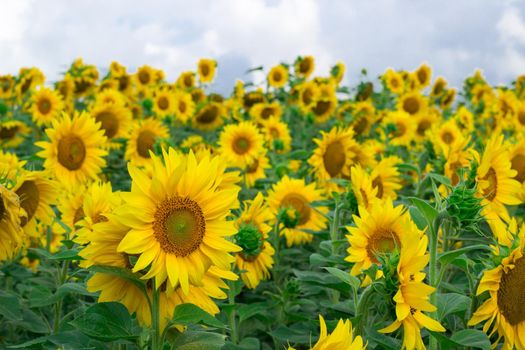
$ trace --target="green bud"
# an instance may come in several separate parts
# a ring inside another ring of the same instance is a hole
[[[150,111],[151,111],[151,110],[153,106],[153,102],[152,100],[148,98],[148,99],[143,100],[142,105],[145,110]]]
[[[4,103],[0,102],[0,115],[5,115],[7,113],[8,109],[6,105]]]
[[[238,232],[235,236],[235,243],[243,249],[241,254],[248,260],[257,257],[261,251],[261,248],[263,244],[263,239],[262,235],[256,227],[251,223],[246,223],[241,225]]]
[[[282,208],[279,210],[278,217],[279,221],[287,228],[295,228],[299,222],[300,217],[300,213],[292,207],[287,207],[289,208]]]
[[[484,220],[481,214],[482,207],[481,203],[481,199],[476,196],[476,188],[468,188],[465,183],[460,183],[459,185],[453,188],[446,200],[447,205],[446,209],[449,216],[457,226],[458,225],[461,229],[477,231],[478,224]]]
[[[273,141],[273,146],[275,150],[280,151],[284,150],[284,144],[282,140],[280,139],[276,139],[274,140]]]

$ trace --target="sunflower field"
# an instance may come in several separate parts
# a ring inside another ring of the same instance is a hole
[[[249,71],[267,78],[258,84],[238,80],[227,95],[212,92],[218,64],[212,59],[200,59],[194,71],[181,72],[176,81],[167,81],[164,72],[145,64],[132,72],[116,61],[103,70],[76,59],[58,81],[49,82],[38,68],[21,68],[18,75],[0,75],[0,349],[264,349],[443,349],[525,349],[525,75],[506,86],[490,87],[479,70],[465,79],[461,90],[452,89],[443,77],[434,78],[427,63],[412,71],[388,69],[379,77],[370,77],[364,69],[357,83],[343,86],[345,63],[335,63],[328,76],[313,76],[315,58],[301,55],[293,62]]]

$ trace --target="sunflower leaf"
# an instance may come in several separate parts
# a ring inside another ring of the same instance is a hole
[[[171,321],[172,324],[186,325],[197,324],[201,324],[210,326],[218,328],[226,328],[224,324],[212,316],[208,313],[197,306],[193,304],[189,303],[178,305],[175,309],[173,317]]]

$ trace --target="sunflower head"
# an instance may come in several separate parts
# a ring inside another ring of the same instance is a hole
[[[235,243],[243,249],[241,253],[244,259],[249,261],[251,259],[257,257],[260,253],[262,249],[263,243],[263,237],[260,231],[254,224],[250,223],[241,224],[235,237]]]
[[[315,67],[314,58],[313,56],[301,56],[303,57],[298,57],[295,62],[295,72],[297,76],[307,79],[312,73]]]
[[[268,74],[268,77],[267,77],[269,85],[276,88],[281,88],[285,86],[288,80],[288,70],[285,66],[281,65],[277,65],[272,68]]]
[[[217,66],[217,62],[215,61],[216,60],[203,58],[199,60],[198,65],[198,71],[199,79],[201,83],[211,83],[213,80],[215,76]]]

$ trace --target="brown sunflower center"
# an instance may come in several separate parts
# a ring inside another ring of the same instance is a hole
[[[205,124],[212,124],[217,118],[219,114],[219,110],[217,106],[212,105],[207,107],[206,107],[197,115],[196,120],[197,118],[198,123]]]
[[[148,130],[141,131],[137,139],[137,152],[141,157],[145,158],[149,158],[151,157],[149,151],[152,150],[155,143],[156,136],[153,132]]]
[[[408,113],[412,115],[417,114],[420,108],[419,102],[417,98],[413,97],[407,97],[403,102],[403,110]]]
[[[84,214],[83,206],[80,206],[75,212],[73,220],[73,224],[75,224],[79,222],[79,221],[85,217],[85,212]]]
[[[418,80],[420,84],[424,84],[427,80],[427,72],[424,70],[419,70],[417,73]]]
[[[124,91],[128,88],[129,84],[129,77],[125,75],[123,76],[118,78],[118,87],[119,91]]]
[[[396,131],[394,132],[394,136],[397,137],[402,137],[400,136],[406,135],[405,134],[407,130],[406,125],[403,123],[397,123],[396,126]]]
[[[119,122],[115,114],[109,111],[105,111],[100,113],[95,117],[96,121],[101,123],[101,128],[104,132],[105,136],[110,139],[114,137],[117,133],[119,129]]]
[[[167,97],[166,96],[162,96],[158,99],[157,103],[158,107],[163,111],[168,109],[169,107],[169,101]]]
[[[309,72],[310,68],[310,61],[306,59],[304,59],[300,62],[299,67],[299,71],[301,74],[305,74]]]
[[[451,178],[451,184],[454,186],[458,184],[460,180],[460,178],[458,174],[458,168],[459,170],[462,166],[462,164],[458,161],[457,161],[450,164]]]
[[[449,145],[453,142],[455,138],[454,136],[451,132],[447,131],[446,131],[442,133],[441,138],[444,143],[448,145]]]
[[[375,188],[377,188],[377,196],[378,198],[382,198],[383,197],[384,189],[381,177],[379,176],[377,176],[372,182],[372,186]]]
[[[283,77],[280,71],[275,71],[273,74],[273,80],[278,83],[283,79]]]
[[[20,205],[25,211],[28,217],[21,217],[21,225],[24,226],[32,219],[38,207],[40,199],[40,193],[38,188],[34,181],[25,181],[19,188],[16,192],[20,199]]]
[[[247,166],[246,171],[248,173],[255,173],[257,171],[259,164],[259,163],[258,159],[254,159],[252,163]]]
[[[187,105],[185,101],[179,101],[178,108],[180,113],[184,114],[185,113],[187,109]]]
[[[4,140],[8,140],[13,138],[15,135],[19,128],[18,126],[9,127],[1,126],[0,127],[0,139]]]
[[[497,295],[497,303],[500,311],[508,322],[513,326],[515,326],[525,321],[525,257],[520,257],[515,263],[515,267],[506,273],[503,271]]]
[[[151,79],[150,74],[146,71],[141,71],[138,76],[139,80],[143,85],[147,85],[150,81]]]
[[[313,109],[314,114],[317,116],[324,116],[329,110],[331,106],[331,102],[327,100],[319,100],[315,105]]]
[[[306,106],[310,105],[313,101],[314,91],[313,93],[312,89],[306,88],[301,95],[302,100],[303,102]]]
[[[525,125],[525,110],[520,110],[518,113],[517,118],[519,122],[521,125]]]
[[[377,255],[393,252],[395,248],[400,246],[400,240],[396,232],[389,228],[385,229],[382,228],[375,231],[369,239],[369,242],[366,248],[369,259],[376,264],[380,262],[377,259]]]
[[[193,76],[189,75],[186,75],[183,80],[184,84],[185,87],[190,88],[194,85]]]
[[[37,105],[38,111],[42,114],[47,114],[51,111],[52,107],[52,105],[49,99],[45,98],[41,98],[37,103]]]
[[[282,199],[280,207],[294,208],[299,215],[298,225],[302,225],[308,222],[310,218],[311,214],[311,209],[308,200],[302,195],[298,193],[289,193]]]
[[[164,251],[180,257],[186,256],[197,250],[203,240],[206,228],[204,215],[198,203],[186,197],[175,196],[164,200],[157,208],[154,218],[153,228],[155,236]]]
[[[336,141],[329,144],[326,149],[323,156],[323,160],[324,166],[329,175],[333,178],[340,174],[345,164],[346,160],[346,155],[344,151],[343,145],[340,141]]]
[[[400,86],[400,82],[399,79],[395,78],[392,78],[390,81],[390,82],[392,86],[392,87],[397,88]]]
[[[366,129],[368,125],[368,121],[366,116],[361,116],[354,122],[353,127],[352,125],[354,131],[357,135],[361,135]]]
[[[264,107],[261,113],[261,118],[265,120],[269,119],[275,113],[273,108],[271,107]]]
[[[488,182],[487,186],[483,191],[483,196],[490,201],[491,201],[496,197],[497,193],[498,185],[498,181],[497,177],[496,172],[491,166],[483,179],[484,180]]]
[[[202,76],[207,77],[210,73],[210,67],[206,64],[202,64],[200,68],[201,68],[201,72]]]
[[[86,157],[86,148],[84,143],[82,139],[75,135],[68,135],[59,140],[58,145],[58,149],[57,154],[58,162],[68,170],[77,170],[81,168],[83,164]]]
[[[243,136],[242,136],[235,139],[232,145],[233,151],[239,155],[242,155],[248,152],[250,148],[251,145],[250,140]]]
[[[518,154],[513,157],[511,161],[511,165],[512,169],[517,171],[517,175],[515,177],[516,180],[522,183],[525,181],[525,155],[521,154]]]
[[[431,127],[431,123],[429,120],[425,119],[424,119],[420,121],[417,126],[417,131],[418,135],[423,136],[424,136],[427,130]]]

